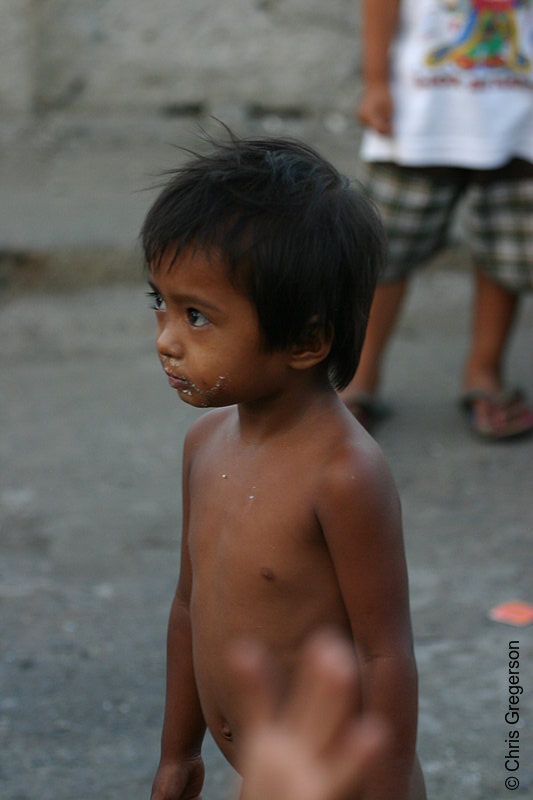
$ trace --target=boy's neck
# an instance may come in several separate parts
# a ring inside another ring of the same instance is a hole
[[[239,437],[249,443],[258,444],[274,436],[289,432],[299,424],[303,424],[308,417],[321,413],[333,403],[337,402],[337,396],[328,379],[314,377],[307,381],[298,381],[291,387],[284,390],[276,395],[249,403],[241,403],[237,406],[239,425]]]

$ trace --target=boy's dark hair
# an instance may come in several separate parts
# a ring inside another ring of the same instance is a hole
[[[211,142],[212,152],[205,155],[194,154],[192,159],[174,172],[148,213],[141,234],[147,267],[155,274],[165,253],[176,250],[174,258],[188,245],[215,252],[229,265],[231,280],[247,294],[255,306],[267,347],[276,350],[301,342],[315,325],[334,335],[331,350],[325,362],[332,383],[338,390],[350,383],[358,364],[377,276],[384,258],[384,235],[379,217],[369,201],[312,148],[298,141],[279,139],[240,139],[230,133],[228,141]]]

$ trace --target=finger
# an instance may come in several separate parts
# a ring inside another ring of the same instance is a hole
[[[366,107],[362,106],[356,110],[355,116],[357,121],[363,125],[368,127],[372,125],[371,124],[369,116],[367,112]]]
[[[238,680],[240,689],[239,700],[241,705],[244,734],[248,735],[250,731],[273,718],[276,705],[276,670],[267,652],[260,643],[250,640],[243,640],[233,644],[228,652],[228,660]]]
[[[390,135],[392,132],[393,110],[393,106],[389,96],[370,99],[365,97],[358,110],[358,118],[361,123],[384,135]]]
[[[378,132],[384,135],[391,133],[392,127],[392,107],[387,103],[381,103],[375,105],[370,111],[370,125]]]
[[[285,724],[307,741],[309,747],[313,748],[317,753],[331,746],[342,732],[355,709],[357,698],[358,675],[355,656],[350,645],[336,635],[329,632],[324,632],[312,638],[303,650],[301,665],[297,674],[293,691],[288,701],[285,716]]]
[[[342,741],[338,745],[330,764],[331,781],[334,781],[335,790],[331,795],[341,797],[350,796],[360,789],[372,774],[373,769],[381,763],[386,756],[391,737],[390,727],[380,719],[367,717],[350,725]]]
[[[392,125],[391,116],[383,115],[376,118],[376,122],[375,127],[378,133],[385,135],[392,135]]]

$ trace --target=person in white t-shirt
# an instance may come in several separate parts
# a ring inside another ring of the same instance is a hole
[[[341,394],[347,407],[370,429],[388,410],[378,399],[382,364],[387,343],[394,329],[411,273],[444,247],[457,203],[464,195],[469,206],[468,240],[476,271],[471,345],[464,369],[461,403],[472,430],[490,440],[506,439],[533,432],[533,411],[522,392],[506,388],[503,372],[504,358],[522,293],[533,289],[533,0],[362,0],[364,87],[358,117],[366,127],[361,154],[365,167],[364,184],[383,215],[389,240],[389,259],[376,291],[360,365],[353,381]]]

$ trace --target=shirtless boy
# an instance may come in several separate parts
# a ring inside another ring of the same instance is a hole
[[[176,170],[148,213],[141,232],[157,320],[157,351],[170,385],[182,400],[195,407],[217,409],[197,419],[185,439],[183,467],[183,520],[180,576],[169,619],[166,700],[160,763],[153,783],[152,800],[199,799],[204,771],[200,750],[206,725],[229,762],[239,769],[244,707],[238,676],[223,657],[234,640],[258,637],[281,665],[284,685],[289,688],[299,652],[311,633],[325,626],[337,628],[352,639],[360,671],[362,710],[385,718],[392,730],[391,745],[368,779],[360,796],[366,800],[417,800],[425,796],[415,751],[417,719],[417,675],[413,652],[406,570],[399,503],[394,483],[378,446],[345,408],[335,392],[350,381],[358,362],[377,273],[383,261],[382,226],[370,205],[334,168],[304,144],[280,140],[231,140]]]

